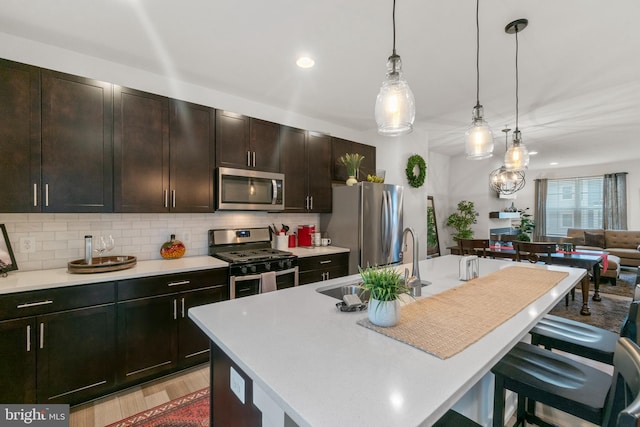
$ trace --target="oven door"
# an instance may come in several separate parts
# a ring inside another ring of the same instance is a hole
[[[217,210],[253,210],[276,211],[284,209],[284,174],[228,168],[218,168],[217,181],[218,192],[217,205]]]
[[[257,294],[260,292],[260,286],[261,274],[252,274],[254,275],[234,276],[230,276],[230,299],[234,299]],[[286,270],[276,271],[276,281],[277,289],[279,290],[295,286],[298,286],[298,276],[299,270],[297,266]]]

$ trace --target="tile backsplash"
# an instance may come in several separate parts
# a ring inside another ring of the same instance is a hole
[[[171,214],[167,213],[151,214],[0,214],[0,224],[5,224],[19,271],[39,270],[66,267],[69,261],[84,258],[84,235],[98,236],[111,234],[116,242],[112,255],[134,255],[139,260],[161,259],[159,252],[160,246],[173,234],[184,243],[187,249],[186,256],[208,255],[208,230],[218,228],[262,227],[273,223],[280,228],[283,223],[295,230],[302,224],[319,224],[319,214],[294,214],[239,212],[218,212],[207,214]],[[35,251],[29,252],[21,244],[26,236],[35,241]]]

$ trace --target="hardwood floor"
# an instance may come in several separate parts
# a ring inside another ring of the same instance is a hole
[[[71,408],[70,413],[70,427],[102,427],[169,401],[209,386],[209,365],[206,363],[166,377],[124,390],[106,397]]]

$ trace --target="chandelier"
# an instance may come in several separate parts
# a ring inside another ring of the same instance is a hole
[[[490,189],[500,194],[511,195],[525,187],[525,174],[524,170],[508,170],[506,166],[502,165],[501,167],[492,171],[489,176],[489,183]],[[501,131],[505,133],[505,149],[507,146],[508,132],[512,129],[506,128]]]

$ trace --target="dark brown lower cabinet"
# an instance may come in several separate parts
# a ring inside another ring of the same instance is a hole
[[[0,387],[0,403],[4,404],[15,403],[35,403],[36,399],[36,350],[32,339],[36,324],[35,317],[31,317],[0,322],[0,353],[1,357],[0,370],[0,378],[10,386]]]
[[[342,277],[348,275],[348,268],[349,252],[317,256],[303,257],[298,259],[299,273],[299,283],[300,285]]]
[[[205,362],[209,359],[209,339],[188,317],[188,309],[192,307],[221,301],[228,298],[227,269],[221,269],[127,280],[118,282],[118,350],[119,356],[117,374],[118,385],[129,385],[163,375],[179,369]]]

